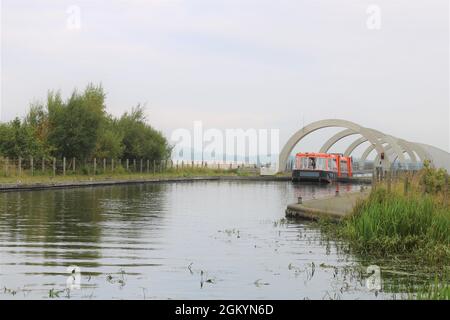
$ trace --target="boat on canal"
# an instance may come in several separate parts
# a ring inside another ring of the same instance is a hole
[[[292,173],[292,181],[297,182],[310,182],[329,183],[338,179],[339,178],[347,178],[352,176],[352,158],[344,156],[338,153],[307,153],[298,153],[296,154],[294,167]]]

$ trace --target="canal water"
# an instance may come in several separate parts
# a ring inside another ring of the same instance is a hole
[[[75,299],[360,299],[393,298],[392,293],[379,292],[368,283],[367,265],[356,257],[339,251],[339,244],[322,236],[317,225],[309,222],[284,219],[284,211],[287,204],[295,201],[300,194],[305,199],[334,195],[338,186],[341,193],[359,189],[359,186],[345,185],[294,185],[289,182],[247,182],[207,181],[195,182],[129,185],[10,193],[0,194],[0,299],[40,299],[44,298]],[[68,282],[73,290],[65,290]]]

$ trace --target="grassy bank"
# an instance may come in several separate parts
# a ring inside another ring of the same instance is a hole
[[[426,165],[424,169],[419,173],[413,176],[409,175],[401,177],[389,184],[384,181],[373,188],[368,198],[357,203],[352,214],[345,218],[336,225],[328,226],[324,223],[324,229],[345,241],[352,252],[374,258],[401,259],[411,259],[424,265],[441,268],[447,268],[450,264],[450,209],[448,197],[448,175],[441,170],[435,170]]]
[[[161,172],[150,173],[144,172],[127,172],[124,170],[117,170],[113,173],[104,173],[93,175],[74,173],[68,173],[64,175],[38,174],[32,175],[25,173],[20,176],[0,176],[0,184],[26,184],[49,183],[55,183],[62,182],[66,183],[71,182],[94,181],[111,180],[130,180],[145,179],[160,178],[183,177],[220,176],[245,176],[250,175],[246,172],[242,172],[236,169],[226,170],[222,169],[202,168],[189,168],[166,169]]]
[[[363,254],[380,257],[391,256],[414,256],[417,260],[444,265],[450,265],[450,212],[449,207],[443,204],[438,197],[428,194],[411,194],[405,195],[395,191],[387,192],[386,188],[380,187],[371,192],[369,198],[357,204],[352,215],[342,221],[338,228],[340,236],[349,241],[353,250]]]

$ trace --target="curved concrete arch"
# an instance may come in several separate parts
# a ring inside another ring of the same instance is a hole
[[[380,142],[387,142],[392,148],[396,153],[392,154],[400,159],[398,160],[406,165],[406,160],[404,156],[404,148],[408,152],[409,156],[415,160],[415,156],[411,150],[407,147],[401,147],[398,139],[388,135],[385,135],[379,131],[369,128],[365,128],[371,131],[378,136]],[[357,134],[359,133],[351,129],[347,129],[336,134],[326,141],[322,147],[319,152],[325,153],[336,143],[342,139],[351,135]],[[367,141],[367,137],[362,137],[366,139],[363,142],[360,138],[358,141],[362,141],[361,143]],[[389,159],[393,155],[387,155]]]
[[[417,159],[412,151],[416,152],[419,157],[421,162],[425,161],[426,160],[430,160],[431,158],[424,149],[420,146],[414,143],[411,143],[407,141],[399,139],[399,141],[402,145],[406,146],[411,150],[408,153],[411,159],[412,158]],[[371,145],[364,151],[360,159],[361,162],[366,161],[368,156],[374,149],[375,148]]]
[[[410,145],[406,144],[404,140],[398,139],[394,137],[392,137],[395,141],[396,143],[401,149],[402,154],[406,152],[409,156],[410,160],[414,163],[417,163],[417,158],[413,151],[409,146]],[[357,147],[363,143],[368,141],[366,138],[362,137],[352,143],[346,150],[344,153],[344,156],[350,156],[350,155]],[[395,159],[400,158],[401,161],[406,163],[406,161],[403,156],[403,160],[399,157],[396,155]],[[384,138],[382,142],[386,141],[385,140]],[[395,162],[395,160],[391,162]]]
[[[410,148],[406,145],[399,139],[390,135],[386,135],[379,131],[374,129],[370,129],[377,133],[383,136],[384,136],[385,140],[393,142],[395,147],[394,149],[397,156],[399,157],[400,161],[406,164],[405,158],[404,158],[403,154],[406,150],[411,160],[416,159],[414,154]]]
[[[369,155],[375,148],[373,145],[370,145],[363,153],[360,159],[361,162],[363,162],[367,160],[367,158]]]
[[[421,161],[422,162],[426,160],[431,160],[431,157],[429,153],[417,143],[413,143],[405,140],[402,140],[404,144],[408,145],[412,151],[413,151],[417,154]]]
[[[373,132],[357,124],[350,121],[338,119],[328,119],[314,122],[304,127],[293,134],[284,146],[280,153],[279,158],[278,167],[278,171],[283,171],[286,169],[287,161],[289,156],[296,144],[306,136],[315,131],[323,128],[332,127],[341,127],[349,129],[354,131],[358,133],[367,138],[377,151],[379,153],[385,153],[385,149],[378,139],[377,135]],[[389,162],[388,157],[385,157],[385,160],[383,164],[382,163],[383,167],[389,167]]]
[[[360,145],[368,141],[365,137],[360,137],[360,138],[356,140],[351,144],[348,146],[344,153],[344,156],[350,156],[353,151]]]
[[[326,141],[319,151],[321,153],[327,153],[332,146],[342,139],[349,136],[357,134],[359,134],[353,130],[349,129],[346,129],[336,134]]]

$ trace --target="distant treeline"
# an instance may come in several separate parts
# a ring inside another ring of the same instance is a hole
[[[100,158],[120,158],[162,160],[169,158],[171,149],[165,137],[158,131],[152,128],[146,121],[143,107],[139,105],[128,112],[124,113],[120,118],[116,118],[106,112],[105,103],[105,94],[101,85],[95,85],[89,84],[83,92],[74,91],[70,97],[64,101],[61,96],[60,92],[49,91],[46,103],[32,103],[28,112],[24,119],[16,118],[8,123],[0,123],[0,157],[18,158],[33,157],[37,158],[52,157],[75,157],[79,159]]]

